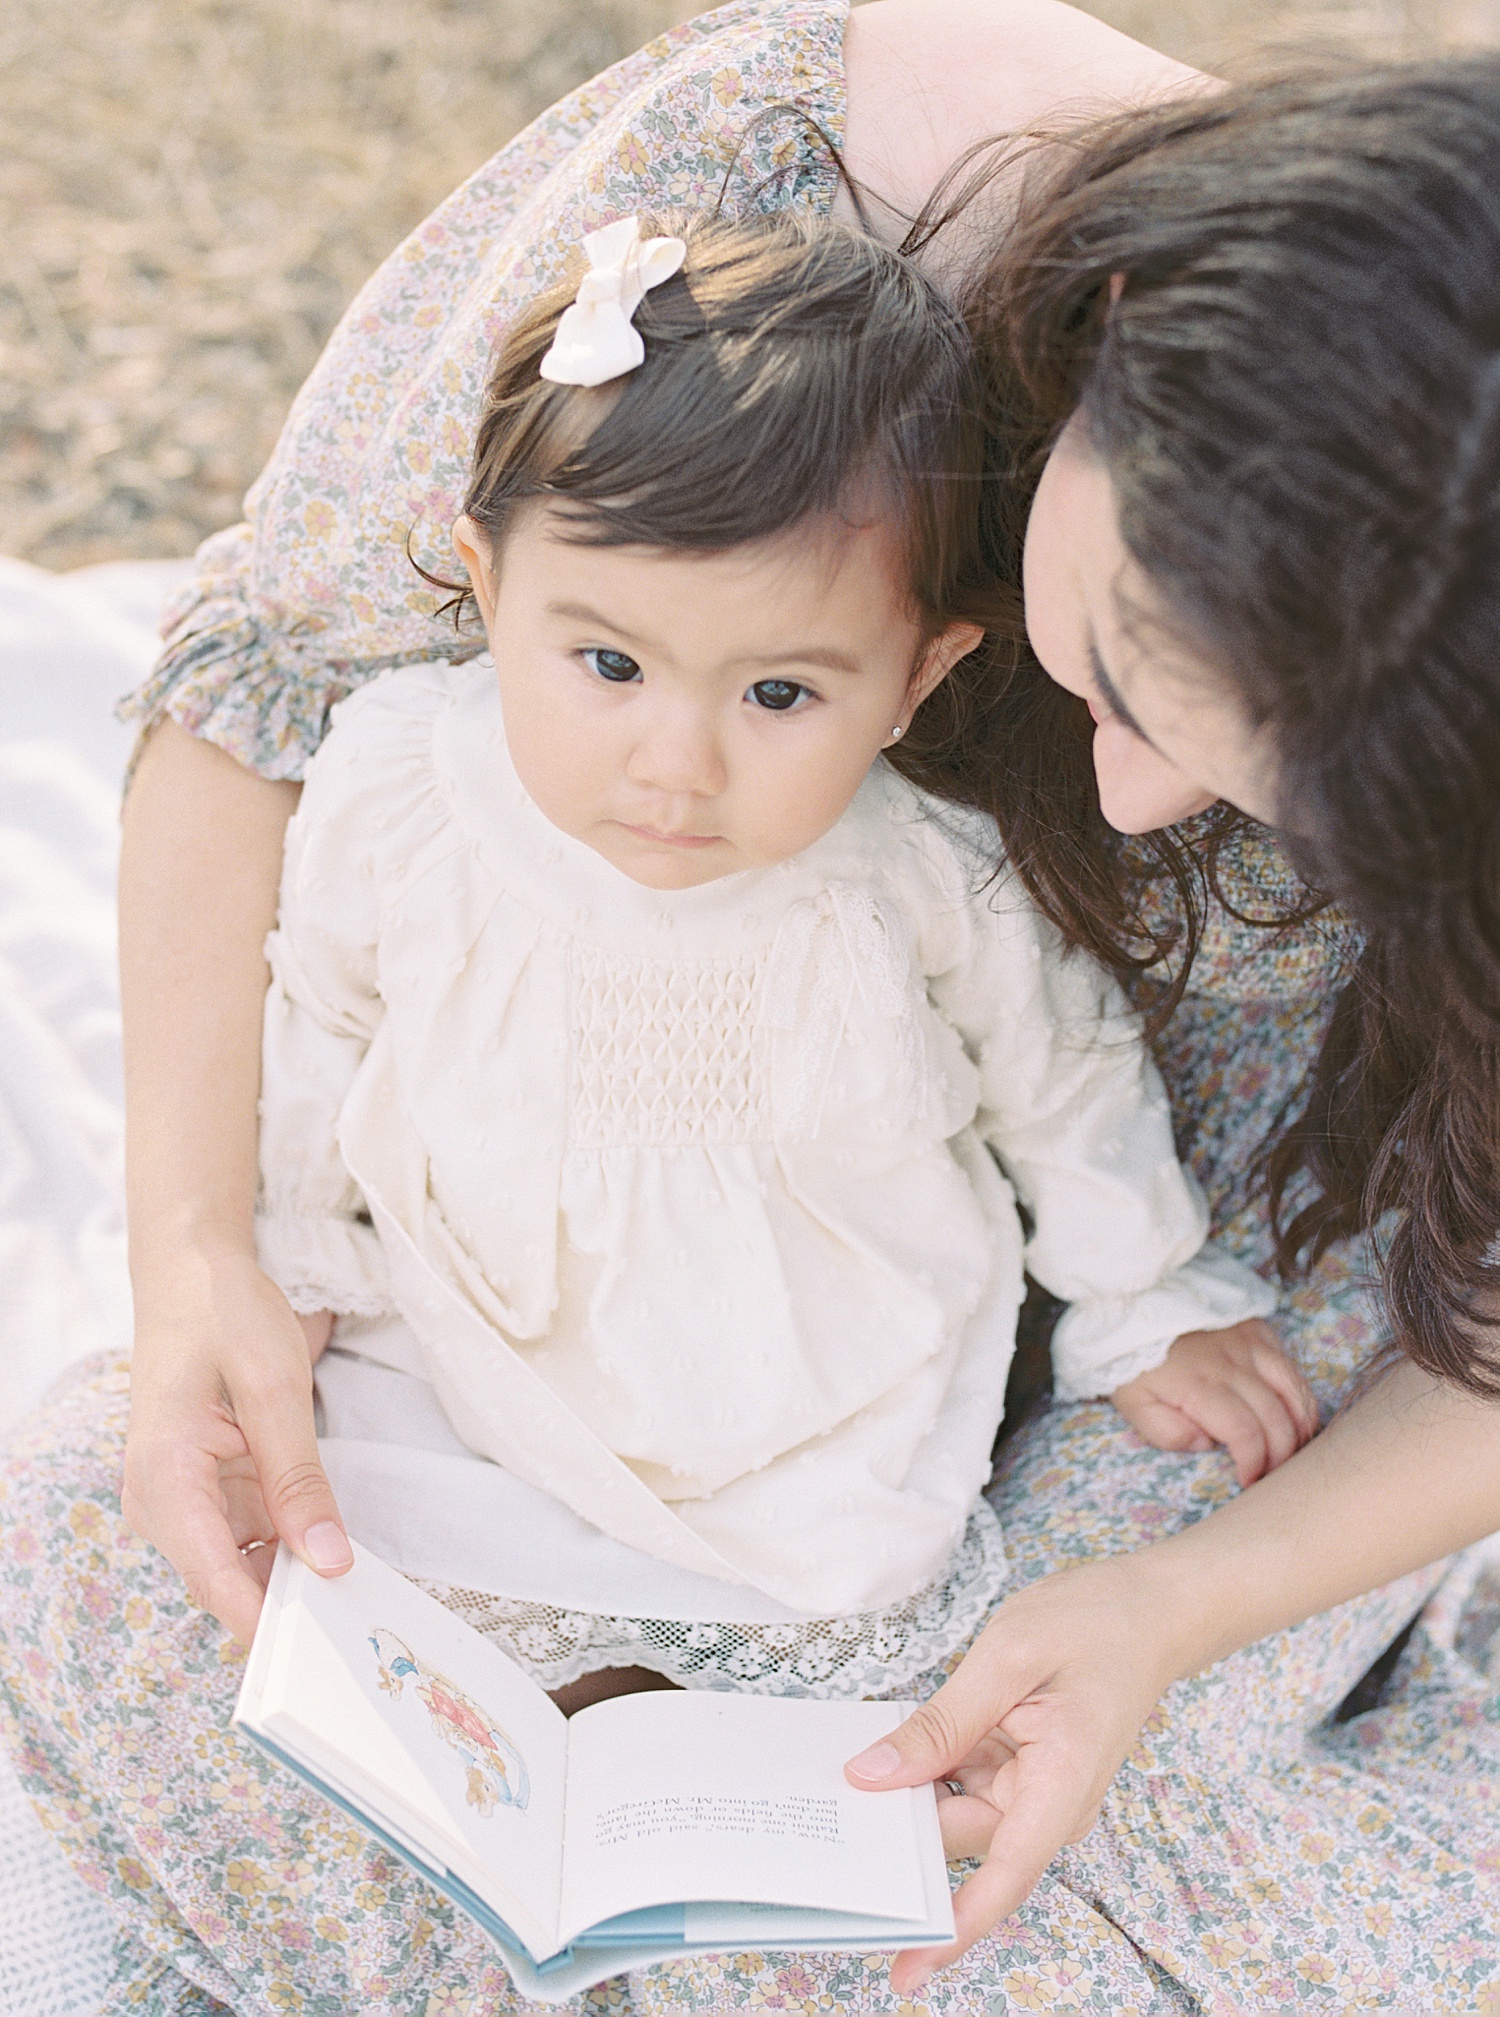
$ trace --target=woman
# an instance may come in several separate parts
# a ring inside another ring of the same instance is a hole
[[[311,1432],[307,1353],[294,1319],[253,1269],[248,1242],[263,937],[292,785],[330,699],[373,668],[434,649],[428,606],[410,606],[401,541],[435,542],[468,444],[443,437],[444,385],[478,367],[509,297],[532,291],[589,214],[714,196],[742,204],[834,200],[836,182],[810,118],[835,138],[892,236],[968,144],[1074,107],[1183,88],[1188,77],[1064,8],[875,5],[854,15],[808,1],[693,23],[569,101],[444,208],[355,305],[305,394],[254,505],[254,538],[215,541],[147,705],[173,718],[148,741],[127,807],[124,920],[139,1335],[126,1510],[227,1626],[249,1633],[259,1586],[238,1544],[279,1531],[316,1566],[338,1569],[345,1545]],[[959,1903],[967,1956],[928,1985],[930,2009],[1275,2007],[1304,1997],[1460,2006],[1497,1977],[1492,1732],[1462,1581],[1429,1565],[1500,1525],[1500,1409],[1412,1363],[1372,1384],[1322,1437],[1238,1500],[1220,1459],[1128,1449],[1095,1408],[1051,1410],[1014,1442],[999,1489],[1020,1587],[949,1684],[862,1773],[868,1784],[951,1774],[964,1796],[945,1803],[953,1851],[990,1854]],[[180,1602],[174,1576],[119,1520],[120,1403],[93,1381],[71,1388],[36,1425],[9,1469],[5,1687],[23,1731],[28,1784],[69,1847],[127,1914],[119,2007],[435,2011],[515,2007],[480,1938],[376,1851],[240,1755],[223,1770],[221,1729],[234,1674],[222,1636]],[[1100,714],[1099,782],[1116,825],[1154,827],[1220,793],[1304,827],[1320,873],[1360,857],[1332,846],[1309,756],[1340,748],[1329,713],[1297,717],[1202,674],[1250,638],[1257,596],[1282,606],[1274,540],[1260,555],[1238,633],[1196,602],[1228,523],[1222,490],[1193,550],[1160,550],[1140,530],[1175,524],[1171,506],[1120,483],[1149,417],[1145,479],[1171,472],[1175,381],[1155,401],[1093,404],[1053,455],[1033,518],[1028,587],[1039,655]],[[1273,1243],[1252,1166],[1266,1130],[1295,1111],[1348,961],[1348,939],[1326,915],[1269,935],[1214,903],[1186,995],[1161,1040],[1188,1147],[1209,1186],[1221,1235],[1262,1261]],[[1028,451],[1076,402],[1101,335],[1183,306],[1151,288],[1152,237],[1037,238],[1033,252],[1067,256],[1055,301],[983,295]],[[896,2009],[928,1962],[817,1966],[742,1956],[601,1991],[599,2007]],[[1361,1246],[1333,1211],[1335,1242],[1290,1297],[1282,1327],[1330,1407],[1367,1381],[1382,1332],[1360,1284]],[[1133,957],[1132,920],[1098,847],[1060,866],[1035,842],[1033,885],[1100,892],[1074,928]],[[1253,832],[1232,842],[1219,881],[1239,912],[1299,906],[1298,887]],[[1428,944],[1454,959],[1447,833],[1402,867],[1394,908],[1445,919]],[[1388,1703],[1344,1727],[1328,1714],[1430,1596]],[[1006,221],[998,208],[937,242],[952,264],[982,257]],[[171,1701],[179,1775],[146,1748],[140,1710]],[[1261,300],[1245,368],[1253,387],[1282,322]],[[1144,904],[1170,936],[1173,883],[1145,862]],[[1176,659],[1133,652],[1150,614],[1170,619]],[[1155,137],[1168,160],[1173,115],[1212,140],[1213,120],[1186,97]],[[1401,920],[1349,886],[1380,947]],[[1219,208],[1246,197],[1231,125]],[[337,575],[311,576],[300,548],[342,542]],[[304,1434],[267,1432],[288,1392],[303,1396]],[[1125,606],[1113,594],[1127,554],[1145,577]],[[1063,190],[1057,215],[1081,226],[1090,204]],[[1432,241],[1434,189],[1408,200]],[[1395,766],[1421,741],[1412,726],[1388,745]],[[1010,798],[1012,846],[1032,844]],[[1149,225],[1150,186],[1126,192]]]
[[[1481,61],[1300,82],[1149,111],[1115,123],[1057,172],[974,291],[1026,528],[1023,576],[1029,645],[1009,711],[1032,756],[993,790],[1011,853],[1071,936],[1128,968],[1153,920],[1103,868],[1068,718],[1081,699],[1092,718],[1092,788],[1111,828],[1139,834],[1203,813],[1216,799],[1276,827],[1364,934],[1332,957],[1341,980],[1314,1068],[1267,1160],[1278,1260],[1326,1274],[1342,1240],[1376,1223],[1386,1320],[1407,1363],[1368,1389],[1310,1451],[1233,1507],[1168,1541],[1009,1601],[947,1687],[900,1732],[867,1784],[957,1775],[947,1839],[991,1855],[962,1900],[964,1931],[984,1931],[1021,1899],[1062,1840],[1084,1828],[1160,1683],[1372,1582],[1494,1518],[1494,1484],[1442,1468],[1491,1453],[1500,1377],[1493,1320],[1500,1277],[1500,916],[1500,689],[1496,677],[1500,395],[1493,261],[1500,224],[1484,171],[1500,132],[1500,63]],[[1260,990],[1227,981],[1214,917],[1166,1042],[1206,1129],[1210,1079],[1182,1065],[1209,995]],[[1495,1864],[1494,1746],[1472,1814],[1464,1882]],[[1174,1748],[1220,1692],[1206,1682],[1168,1697]],[[1272,879],[1223,891],[1230,908],[1275,912]],[[1075,1744],[1093,1766],[1058,1796],[1057,1752]],[[1148,1670],[1112,1745],[1100,1740],[1126,1696],[1144,1655]],[[1233,1033],[1241,1070],[1254,1074],[1258,1037],[1247,1019]],[[1110,1700],[1091,1702],[1087,1674],[1111,1647]],[[1483,1980],[1500,1971],[1500,1942],[1485,1934]],[[1029,1440],[1053,1451],[1070,1430],[1045,1424]],[[1236,1987],[1266,1986],[1247,1949]],[[1297,1559],[1309,1530],[1320,1535],[1317,1560]],[[1250,1229],[1219,1207],[1231,1239]],[[1343,1522],[1313,1511],[1326,1493]]]

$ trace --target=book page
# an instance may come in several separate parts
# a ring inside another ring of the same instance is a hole
[[[914,1793],[918,1854],[925,1894],[922,1912],[915,1921],[903,1922],[857,1914],[841,1914],[785,1907],[716,1902],[694,1902],[683,1907],[683,1930],[686,1943],[717,1949],[769,1946],[797,1947],[923,1945],[948,1944],[955,1935],[952,1896],[935,1795],[926,1788]]]
[[[515,1664],[432,1598],[358,1547],[354,1570],[327,1581],[292,1563],[257,1719],[267,1734],[361,1807],[451,1866],[541,1955],[554,1948],[561,1869],[568,1724],[550,1700]]]
[[[569,1770],[560,1937],[565,1942],[602,1919],[652,1904],[716,1899],[810,1907],[912,1920],[923,1914],[925,1895],[913,1794],[857,1792],[843,1777],[844,1760],[895,1729],[905,1710],[898,1704],[790,1700],[706,1693],[646,1693],[599,1704],[576,1715],[569,1726]]]

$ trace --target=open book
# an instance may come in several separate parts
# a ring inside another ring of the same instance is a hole
[[[950,1897],[932,1787],[867,1794],[843,1779],[843,1760],[896,1728],[904,1709],[897,1703],[812,1701],[706,1692],[658,1692],[615,1698],[565,1719],[544,1691],[494,1645],[369,1552],[356,1547],[354,1569],[331,1582],[313,1575],[283,1547],[275,1564],[234,1719],[261,1746],[348,1811],[476,1919],[501,1949],[519,1990],[557,2002],[618,1971],[689,1953],[741,1948],[876,1950],[947,1943],[954,1936]]]

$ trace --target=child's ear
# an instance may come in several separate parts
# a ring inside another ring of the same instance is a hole
[[[494,559],[493,543],[488,533],[466,514],[461,514],[454,525],[451,537],[455,553],[466,569],[480,615],[487,631],[492,627],[497,593],[497,572]]]
[[[982,626],[969,622],[954,622],[930,642],[914,674],[908,694],[906,719],[910,718],[960,660],[976,649],[983,641],[985,632]]]

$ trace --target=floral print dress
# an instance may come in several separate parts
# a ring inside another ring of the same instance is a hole
[[[1059,1855],[1021,1911],[911,2002],[892,1994],[884,1959],[743,1952],[620,1976],[571,2007],[585,2013],[798,2012],[808,2017],[1004,2017],[1012,2011],[1067,2010],[1114,2017],[1396,2008],[1460,2016],[1500,1985],[1500,1562],[1482,1547],[1252,1646],[1169,1690],[1121,1771],[1088,1838]],[[398,541],[452,514],[467,450],[466,404],[503,307],[555,275],[584,229],[612,214],[655,204],[828,202],[834,175],[818,132],[840,134],[842,0],[732,7],[673,33],[564,102],[488,165],[392,258],[353,306],[296,408],[244,528],[211,541],[158,673],[135,703],[142,720],[167,712],[270,776],[297,776],[336,699],[378,667],[433,655],[431,606],[414,600]],[[76,1868],[118,1915],[117,1969],[104,2016],[485,2017],[528,2010],[478,1929],[333,1807],[301,1787],[228,1728],[243,1656],[119,1512],[128,1371],[110,1360],[77,1369],[0,1460],[0,1729],[37,1808]],[[1268,932],[1240,922],[1289,893],[1289,872],[1262,834],[1240,842],[1187,997],[1159,1046],[1182,1147],[1206,1187],[1220,1239],[1266,1271],[1270,1240],[1255,1153],[1296,1100],[1347,951],[1335,923]],[[992,1488],[1017,1579],[1032,1579],[1073,1558],[1141,1546],[1205,1515],[1235,1491],[1228,1459],[1145,1450],[1106,1404],[1044,1405],[1012,1438]],[[1328,1413],[1362,1380],[1383,1339],[1365,1248],[1358,1243],[1335,1250],[1284,1298],[1276,1320]],[[1395,1669],[1340,1716],[1346,1695],[1414,1618]]]

